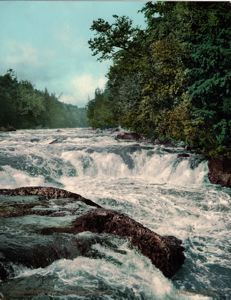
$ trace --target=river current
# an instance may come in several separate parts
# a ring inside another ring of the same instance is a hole
[[[206,161],[203,161],[199,155],[194,154],[187,157],[179,157],[178,154],[185,153],[183,148],[173,148],[157,145],[115,140],[115,134],[110,131],[95,131],[88,129],[60,129],[58,130],[19,130],[15,132],[0,133],[0,188],[14,188],[24,186],[50,186],[59,187],[79,194],[105,207],[124,213],[154,231],[162,235],[173,235],[183,240],[186,258],[184,265],[171,280],[167,279],[153,266],[149,260],[129,245],[128,241],[107,235],[103,235],[104,243],[93,243],[92,252],[97,251],[101,256],[81,256],[71,259],[61,259],[44,268],[32,269],[17,265],[18,270],[6,288],[5,283],[1,283],[0,290],[21,291],[10,299],[141,299],[145,300],[160,299],[231,299],[231,190],[210,184],[207,177],[208,170]],[[33,215],[20,219],[20,226],[33,224]],[[86,239],[91,238],[92,233],[83,233]],[[37,294],[27,293],[36,287]]]

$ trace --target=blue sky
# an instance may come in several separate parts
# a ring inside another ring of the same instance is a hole
[[[14,69],[19,79],[28,80],[32,82],[36,88],[41,89],[47,88],[51,92],[55,92],[57,96],[61,95],[60,100],[67,103],[77,104],[79,107],[83,106],[87,103],[88,97],[92,97],[96,87],[103,88],[106,81],[105,75],[110,62],[105,62],[101,63],[96,60],[96,57],[92,57],[87,42],[93,34],[89,29],[93,20],[101,17],[110,21],[113,14],[130,16],[134,21],[134,25],[143,25],[143,17],[141,13],[137,14],[137,11],[142,8],[144,2],[140,1],[30,1],[0,1],[0,73],[3,74],[10,68]]]

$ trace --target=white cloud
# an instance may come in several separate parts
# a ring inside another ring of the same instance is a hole
[[[6,63],[12,66],[16,66],[24,64],[30,64],[35,65],[33,66],[39,65],[39,54],[37,49],[33,47],[29,44],[25,44],[19,43],[15,41],[11,41],[7,43],[8,52],[5,58],[5,63]]]
[[[68,87],[67,87],[69,92],[62,95],[60,100],[67,103],[78,104],[76,105],[82,106],[86,104],[88,100],[93,98],[96,87],[97,88],[103,89],[105,86],[107,79],[104,77],[94,77],[93,75],[89,74],[83,74],[78,76],[74,76],[69,82]]]
[[[16,73],[20,73],[25,72],[29,74],[39,72],[44,69],[47,65],[50,62],[54,59],[56,55],[55,50],[44,47],[42,51],[40,49],[33,46],[29,43],[21,42],[14,40],[9,40],[3,44],[1,54],[0,60],[0,64],[6,69],[10,68],[15,69]],[[4,59],[3,57],[4,54]],[[31,78],[26,78],[29,79]]]

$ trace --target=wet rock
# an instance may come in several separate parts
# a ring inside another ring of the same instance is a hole
[[[43,197],[46,199],[50,199],[67,198],[75,199],[76,201],[80,201],[88,205],[96,207],[100,207],[99,205],[90,200],[85,198],[78,194],[70,192],[67,191],[62,189],[51,187],[39,187],[35,186],[37,187],[22,187],[14,189],[0,189],[0,195],[13,196],[28,196],[35,195]]]
[[[154,140],[153,144],[156,145],[162,145],[166,147],[174,147],[176,146],[174,142],[172,140],[165,138],[167,139],[158,139],[158,138]]]
[[[219,184],[226,187],[231,187],[231,159],[225,158],[221,159],[210,159],[208,163],[209,173],[208,172],[208,177],[211,183],[215,184]]]
[[[39,142],[40,140],[41,139],[34,137],[36,138],[32,138],[30,141],[33,143],[34,142]]]
[[[186,153],[179,153],[177,156],[177,158],[186,158],[190,157],[190,154]]]
[[[110,210],[102,209],[103,208],[93,210],[82,216],[76,219],[70,227],[62,228],[46,228],[42,230],[42,234],[51,234],[55,232],[63,232],[76,234],[81,232],[88,231],[96,233],[107,233],[126,238],[135,246],[140,250],[142,254],[148,257],[156,267],[160,269],[166,277],[172,277],[182,265],[185,259],[183,251],[182,242],[178,239],[174,237],[163,237],[154,232],[127,216]]]
[[[55,139],[48,144],[54,144],[61,143],[65,140],[67,139],[64,137],[59,137]]]
[[[43,267],[48,265],[55,260],[62,258],[72,258],[77,256],[86,254],[88,248],[85,241],[81,241],[76,234],[87,231],[99,234],[103,233],[115,235],[121,238],[128,239],[132,245],[138,248],[142,254],[148,257],[156,267],[160,269],[166,277],[172,277],[184,262],[184,249],[180,240],[174,237],[163,237],[152,231],[124,214],[102,208],[97,204],[74,193],[69,192],[65,190],[51,187],[24,187],[15,189],[0,189],[0,195],[2,195],[1,216],[8,217],[32,215],[47,216],[44,224],[47,224],[44,229],[43,222],[33,222],[32,228],[27,225],[23,225],[23,221],[19,219],[20,229],[19,233],[15,230],[0,235],[0,261],[1,263],[0,274],[4,279],[8,274],[7,266],[11,263],[20,264],[30,267]],[[76,212],[74,211],[70,220],[66,223],[61,222],[64,210],[60,211],[56,208],[65,203],[69,203],[79,201],[78,206],[83,206],[86,208],[76,208]],[[49,224],[52,216],[60,217],[59,223],[57,223],[59,227]],[[52,210],[52,206],[49,206],[50,199],[53,199],[56,210]],[[3,223],[5,227],[8,219],[9,224],[15,224],[13,218],[13,223],[7,218]],[[16,197],[16,199],[7,200],[7,197]],[[28,199],[24,201],[19,196],[27,197]],[[45,208],[41,207],[40,203],[44,203]],[[94,207],[89,211],[90,206]]]
[[[6,218],[11,217],[18,217],[31,214],[36,214],[36,211],[32,212],[33,204],[1,204],[0,209],[0,215],[1,219],[2,217]]]
[[[115,139],[120,140],[120,139],[123,140],[141,140],[143,138],[140,134],[133,132],[120,132],[116,135]]]
[[[1,261],[0,263],[0,279],[3,280],[5,280],[8,276],[9,278],[10,272],[8,271],[8,267],[7,265],[2,263]]]
[[[194,150],[191,146],[187,145],[185,146],[185,150],[189,151],[193,151]]]
[[[68,259],[73,259],[79,256],[102,258],[102,254],[92,246],[96,244],[101,244],[112,248],[109,239],[92,235],[89,237],[68,235],[66,234],[57,234],[46,236],[34,233],[25,233],[18,236],[18,234],[11,233],[0,237],[0,250],[1,254],[0,261],[0,279],[5,280],[15,275],[16,266],[25,266],[29,268],[34,268],[45,267],[57,260],[65,258]]]

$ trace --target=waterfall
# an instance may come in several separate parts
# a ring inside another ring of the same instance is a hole
[[[102,179],[113,178],[122,178],[126,177],[135,178],[141,178],[149,182],[160,183],[170,183],[178,185],[193,184],[203,184],[207,174],[207,161],[199,162],[196,166],[192,167],[192,161],[195,157],[185,158],[178,158],[176,154],[160,154],[155,152],[150,155],[150,151],[146,150],[141,150],[131,153],[127,153],[126,156],[120,154],[125,154],[123,153],[116,154],[105,151],[101,152],[86,153],[86,151],[72,152],[69,151],[62,153],[62,159],[75,167],[77,176],[82,177],[86,176],[97,177]]]

